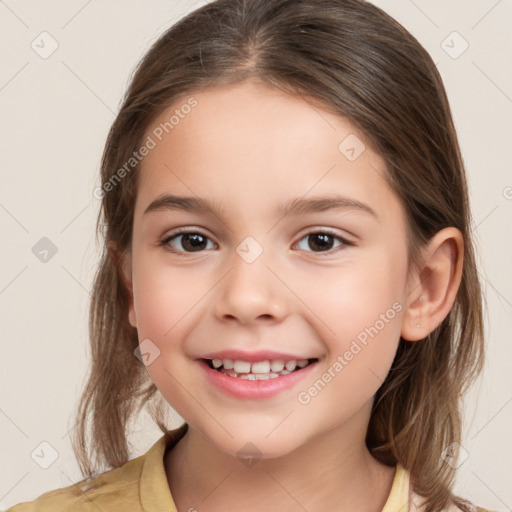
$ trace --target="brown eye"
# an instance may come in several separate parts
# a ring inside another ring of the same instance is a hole
[[[209,238],[199,232],[179,232],[162,240],[161,244],[167,247],[174,252],[199,252],[205,249],[209,240]]]
[[[306,248],[301,248],[301,250],[305,250],[310,252],[330,252],[333,248],[334,244],[336,241],[340,242],[335,248],[346,245],[353,245],[341,237],[336,235],[332,233],[323,231],[324,232],[313,232],[308,234],[301,239],[298,244],[300,244],[302,240],[306,240],[306,244],[313,250],[310,251]]]

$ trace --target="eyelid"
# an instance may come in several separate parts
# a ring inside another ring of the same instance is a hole
[[[338,231],[333,228],[324,227],[320,226],[311,226],[307,228],[306,227],[304,232],[299,236],[298,241],[302,240],[306,235],[319,233],[326,234],[330,235],[341,240],[348,245],[355,245],[355,242],[348,237],[344,235],[339,233]]]
[[[341,242],[341,245],[325,251],[319,251],[321,252],[298,250],[306,254],[312,254],[320,258],[328,258],[335,255],[345,247],[351,246],[355,246],[356,244],[346,237],[340,234],[332,228],[329,228],[317,226],[312,227],[308,227],[306,231],[301,234],[293,245],[293,247],[297,246],[299,242],[309,235],[314,234],[326,234]]]
[[[193,228],[178,228],[175,230],[167,233],[162,237],[158,240],[158,245],[163,246],[167,250],[175,254],[182,255],[190,254],[194,254],[194,252],[179,251],[169,248],[169,242],[173,239],[185,234],[198,234],[204,237],[210,241],[217,245],[208,234],[201,229],[192,227]],[[199,251],[197,252],[200,253],[205,252],[205,250]]]

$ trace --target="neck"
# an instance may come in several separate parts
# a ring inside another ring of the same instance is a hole
[[[330,510],[344,511],[380,512],[384,506],[391,490],[395,469],[378,462],[367,450],[360,421],[351,421],[351,423],[322,432],[296,450],[284,456],[270,459],[264,458],[245,464],[237,457],[221,451],[196,429],[189,426],[188,431],[172,450],[167,452],[165,463],[170,490],[179,511],[197,510],[208,512],[243,509],[248,512],[270,510],[292,510],[312,512]],[[367,411],[360,411],[360,416],[366,415]]]

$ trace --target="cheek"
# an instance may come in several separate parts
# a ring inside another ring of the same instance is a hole
[[[176,267],[171,268],[160,261],[152,261],[148,258],[139,261],[134,274],[134,304],[136,312],[139,342],[151,355],[151,363],[145,367],[147,372],[167,402],[180,414],[187,414],[190,397],[181,383],[180,373],[186,358],[184,344],[190,328],[190,320],[197,312],[200,306],[200,301],[207,291],[207,286],[191,278],[191,272]]]
[[[402,291],[404,286],[402,276],[396,271],[400,268],[400,264],[391,260],[386,261],[381,257],[374,262],[370,261],[351,262],[346,267],[318,269],[308,275],[302,275],[300,280],[296,280],[295,291],[316,319],[315,324],[320,326],[327,338],[337,340],[334,348],[339,349],[366,329],[376,324],[378,329],[387,332],[394,328],[395,332],[400,332],[398,318],[402,309]]]
[[[319,274],[303,279],[297,294],[301,297],[314,314],[310,319],[316,325],[324,344],[327,355],[323,380],[317,387],[321,388],[327,382],[324,399],[332,394],[331,398],[336,402],[342,399],[347,403],[361,403],[373,396],[384,380],[393,361],[400,338],[403,310],[403,277],[400,272],[400,261],[391,257],[386,258],[380,255],[373,261],[355,262],[346,268],[321,270],[329,275],[329,279]]]
[[[152,261],[148,259],[147,263],[141,260],[134,275],[134,304],[137,317],[137,325],[139,332],[139,336],[152,337],[163,342],[171,337],[180,326],[179,324],[187,315],[194,314],[194,310],[198,308],[208,292],[209,287],[206,280],[200,279],[193,270],[182,267],[173,267],[167,266],[160,261]]]
[[[394,359],[400,338],[403,306],[400,301],[397,284],[389,279],[381,279],[379,289],[376,289],[374,278],[369,279],[367,275],[352,273],[322,287],[322,292],[315,296],[310,306],[321,318],[315,322],[323,340],[327,355],[320,374],[313,380],[305,384],[297,398],[298,403],[305,407],[310,417],[321,418],[323,427],[334,427],[341,422],[346,421],[359,410],[363,404],[369,404],[372,398],[385,380]]]

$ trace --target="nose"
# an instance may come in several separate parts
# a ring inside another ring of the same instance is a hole
[[[214,316],[223,321],[230,320],[239,322],[243,324],[249,324],[256,321],[277,322],[283,319],[287,311],[287,301],[289,296],[285,284],[276,276],[276,272],[269,269],[261,258],[252,263],[248,263],[244,261],[238,262],[234,266],[221,281],[218,286],[218,294],[215,299],[213,307]]]

